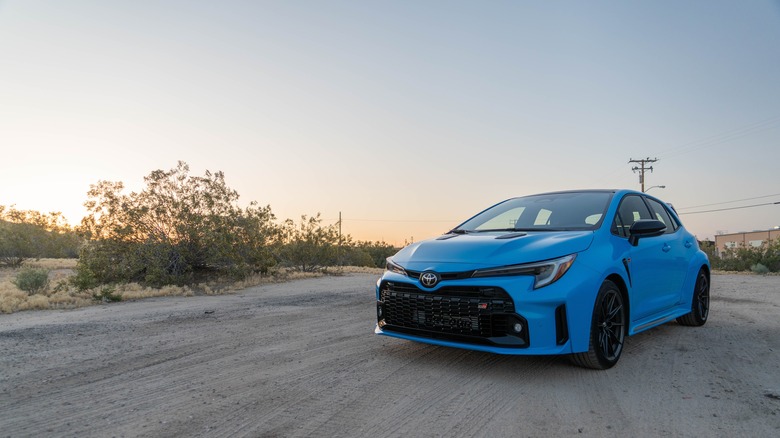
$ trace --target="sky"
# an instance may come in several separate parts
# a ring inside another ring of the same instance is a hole
[[[780,1],[553,1],[158,1],[0,0],[0,204],[46,212],[61,211],[73,226],[81,221],[90,185],[102,180],[124,182],[128,192],[143,189],[143,175],[187,161],[193,175],[222,170],[244,205],[252,201],[269,206],[280,220],[321,213],[325,224],[336,223],[341,212],[343,232],[358,240],[381,240],[398,245],[437,236],[485,208],[507,198],[549,191],[586,188],[641,188],[629,159],[658,158],[645,181],[650,193],[676,206],[686,227],[703,240],[720,233],[780,227],[780,204],[735,208],[780,201]]]

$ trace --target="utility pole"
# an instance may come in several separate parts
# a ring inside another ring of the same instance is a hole
[[[653,168],[652,166],[647,167],[646,164],[651,163],[658,161],[657,158],[652,159],[648,158],[638,160],[630,159],[628,163],[637,163],[641,166],[636,166],[631,169],[635,173],[639,170],[639,180],[641,187],[641,191],[645,193],[645,173],[648,169],[652,174]]]
[[[339,218],[338,222],[339,226],[338,237],[338,259],[339,267],[342,263],[342,213],[340,210],[339,214]]]

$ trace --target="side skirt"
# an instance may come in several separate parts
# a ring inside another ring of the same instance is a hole
[[[671,321],[690,312],[690,308],[686,306],[679,306],[672,309],[643,319],[629,324],[629,334],[630,336],[650,329]]]

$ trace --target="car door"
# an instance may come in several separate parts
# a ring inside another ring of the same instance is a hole
[[[645,201],[650,209],[654,219],[662,221],[667,227],[665,234],[658,237],[663,243],[662,249],[666,254],[666,258],[662,261],[665,286],[669,294],[666,304],[670,306],[680,302],[682,297],[682,289],[688,269],[688,263],[697,248],[693,241],[691,236],[684,232],[679,224],[668,211],[667,207],[653,198],[645,197]]]
[[[674,260],[677,254],[670,254],[674,237],[668,234],[640,239],[636,247],[628,244],[629,230],[634,222],[641,219],[656,219],[641,195],[627,195],[622,199],[613,223],[613,232],[620,241],[615,243],[624,249],[623,262],[630,276],[632,292],[630,296],[631,320],[636,321],[653,315],[673,306],[677,303],[679,296],[679,289]]]

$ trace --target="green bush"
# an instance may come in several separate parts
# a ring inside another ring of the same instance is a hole
[[[77,256],[82,240],[68,225],[61,213],[52,213],[44,214],[31,210],[17,210],[12,206],[8,207],[0,205],[0,265],[18,267],[27,259],[50,258],[72,258]]]
[[[367,266],[384,266],[384,259],[398,250],[383,242],[352,242],[349,235],[342,235],[335,225],[323,224],[320,216],[302,216],[298,224],[290,220],[277,224],[269,206],[263,207],[252,201],[246,209],[237,207],[238,193],[226,185],[223,173],[206,172],[202,177],[190,176],[187,164],[180,161],[177,167],[168,171],[156,170],[144,178],[146,185],[142,191],[123,194],[123,183],[102,181],[91,186],[86,204],[87,214],[79,230],[86,239],[80,250],[76,274],[71,280],[71,284],[81,290],[93,289],[101,285],[134,282],[152,286],[181,285],[224,277],[239,279],[253,273],[266,274],[277,264],[305,271],[317,271],[329,266],[352,264]]]
[[[22,268],[17,274],[14,280],[12,280],[13,284],[30,295],[33,295],[44,291],[48,287],[49,281],[48,275],[49,271],[45,269],[31,268]]]
[[[86,204],[89,215],[83,220],[81,230],[89,240],[82,250],[77,268],[80,288],[101,284],[133,281],[154,286],[190,283],[207,275],[243,277],[254,272],[266,272],[275,262],[268,249],[276,241],[278,230],[269,206],[262,207],[254,203],[243,209],[237,206],[238,193],[227,186],[221,172],[212,173],[207,171],[204,177],[190,176],[187,164],[180,161],[177,167],[168,171],[157,170],[145,177],[146,188],[138,193],[122,194],[123,184],[103,181],[91,187]]]
[[[748,246],[742,246],[735,248],[727,249],[720,257],[716,252],[707,254],[714,269],[730,271],[749,271],[760,273],[776,272],[780,271],[780,239],[775,239],[758,247]]]
[[[322,218],[318,215],[309,217],[302,215],[301,222],[297,225],[291,220],[286,220],[282,228],[283,243],[276,252],[277,256],[282,264],[304,272],[310,272],[317,271],[327,266],[337,266],[340,253],[338,229],[333,225],[322,225]]]
[[[770,271],[769,270],[765,265],[758,263],[756,264],[751,266],[751,271],[758,274],[766,274]]]
[[[92,296],[95,301],[106,302],[118,302],[122,301],[122,294],[115,294],[116,288],[112,285],[107,285],[102,287],[101,287],[99,291],[92,294]]]
[[[357,248],[369,254],[373,262],[373,267],[384,268],[387,258],[397,253],[400,249],[384,242],[380,242],[358,242],[356,245]]]

